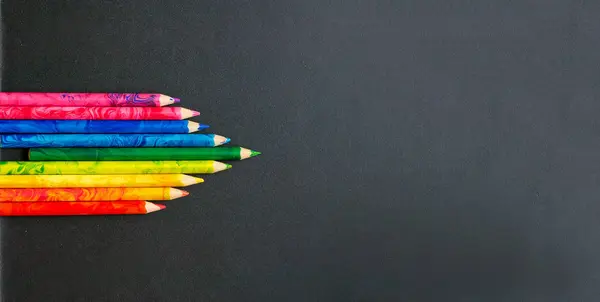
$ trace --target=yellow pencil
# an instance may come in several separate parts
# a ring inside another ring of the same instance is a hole
[[[177,187],[182,187],[203,182],[203,178],[198,178],[182,174],[138,174],[136,175],[0,175],[0,188],[58,188],[81,187]]]
[[[198,160],[190,161],[185,160],[181,161],[0,161],[0,175],[96,175],[109,174],[113,175],[118,174],[173,174],[177,173],[194,174],[210,174],[222,171],[231,168],[231,165],[216,161],[210,160]]]

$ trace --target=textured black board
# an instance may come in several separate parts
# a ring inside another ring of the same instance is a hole
[[[207,177],[207,183],[190,188],[192,196],[168,203],[168,210],[148,216],[126,217],[15,218],[2,219],[2,294],[7,301],[598,301],[600,268],[600,141],[598,137],[600,40],[598,36],[600,5],[597,1],[532,0],[522,1],[411,0],[407,1],[191,1],[7,1],[3,2],[4,42],[3,90],[17,91],[157,91],[181,97],[185,106],[202,111],[201,121],[212,125],[211,131],[230,136],[235,143],[265,152],[260,158],[236,163],[233,170]],[[4,160],[17,157],[3,151]]]

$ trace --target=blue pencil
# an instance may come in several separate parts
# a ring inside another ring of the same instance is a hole
[[[227,143],[230,139],[219,135],[211,134],[12,134],[8,135],[0,135],[0,148],[30,148],[45,147],[49,148],[60,147],[211,147],[221,145]]]
[[[0,120],[0,133],[187,133],[194,132],[208,128],[208,126],[185,120],[153,121],[131,121],[109,120]]]

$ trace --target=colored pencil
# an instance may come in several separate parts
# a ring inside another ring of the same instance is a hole
[[[230,141],[230,139],[219,135],[211,134],[13,134],[9,135],[0,135],[0,148],[40,148],[44,147],[48,148],[67,147],[211,147],[221,145]]]
[[[118,215],[141,214],[146,214],[164,209],[165,205],[159,205],[144,201],[115,201],[111,202],[54,202],[50,203],[42,202],[2,203],[0,203],[0,216],[62,216],[85,215]]]
[[[71,106],[94,107],[158,107],[181,102],[178,98],[173,98],[165,95],[152,93],[51,93],[29,92],[0,92],[0,106]]]
[[[0,175],[94,175],[111,174],[115,175],[122,174],[176,174],[180,173],[189,174],[209,174],[216,173],[231,168],[231,165],[216,161],[208,161],[0,161]]]
[[[0,107],[0,119],[19,120],[23,119],[42,120],[182,120],[199,115],[199,112],[179,107]]]
[[[118,160],[122,161],[133,160],[239,160],[262,154],[259,152],[240,147],[217,147],[215,148],[34,148],[29,150],[29,159],[40,161],[59,161],[82,160],[90,161],[103,160]]]
[[[186,196],[190,193],[174,188],[165,187],[147,188],[130,188],[116,187],[114,188],[8,188],[0,189],[0,202],[47,202],[70,201],[120,201],[143,200],[171,200]]]
[[[95,187],[182,187],[203,182],[203,178],[198,178],[182,174],[138,174],[134,175],[0,175],[0,188],[52,188]]]
[[[189,133],[208,128],[208,125],[199,124],[195,122],[186,120],[158,121],[124,121],[102,120],[0,120],[0,133],[34,133],[38,134],[53,133],[138,133],[142,134],[153,133]]]

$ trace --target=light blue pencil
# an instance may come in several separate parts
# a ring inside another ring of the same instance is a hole
[[[10,135],[0,135],[0,148],[39,148],[44,147],[48,148],[69,147],[176,147],[210,147],[222,145],[230,141],[230,139],[219,135],[211,134],[14,134]]]

